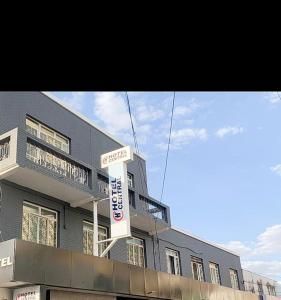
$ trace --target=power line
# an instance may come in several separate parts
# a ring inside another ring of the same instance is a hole
[[[127,104],[128,110],[129,113],[131,126],[133,135],[134,143],[137,155],[138,153],[139,155],[139,150],[136,133],[133,122],[129,97],[127,92],[125,92]],[[141,178],[141,184],[144,196],[146,193],[147,187],[147,183],[143,168],[142,164],[140,162],[139,158],[137,158],[138,165],[140,172],[141,170],[140,174],[142,175]],[[143,185],[143,184],[143,180],[145,184],[145,189]]]
[[[174,108],[175,98],[175,90],[173,96],[171,113],[170,124],[168,140],[167,150],[166,154],[164,171],[163,178],[161,193],[160,202],[161,204],[162,200],[164,189],[166,176],[168,161],[169,152],[170,148],[171,136],[173,121]],[[161,270],[160,249],[157,226],[157,222],[160,211],[159,211],[155,217],[154,220],[155,224],[155,233],[158,251],[158,257],[160,272]]]
[[[169,135],[167,149],[166,157],[165,161],[165,165],[163,179],[162,188],[161,192],[160,203],[162,202],[163,193],[165,184],[166,175],[168,160],[169,153],[170,147],[171,136],[173,121],[174,108],[175,96],[175,91],[174,94],[172,102],[172,109],[170,123]]]

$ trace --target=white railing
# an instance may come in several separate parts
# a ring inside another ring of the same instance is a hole
[[[80,167],[43,149],[31,143],[27,143],[27,151],[26,155],[27,159],[28,159],[41,166],[51,170],[56,173],[60,174],[62,176],[84,185],[88,186],[89,182],[89,173],[87,170]]]
[[[1,140],[0,142],[0,161],[1,161],[5,159],[9,158],[10,148],[10,142],[5,142],[1,144]]]

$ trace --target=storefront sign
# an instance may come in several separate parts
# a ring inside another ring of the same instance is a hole
[[[127,162],[133,160],[133,153],[130,147],[125,147],[115,151],[105,154],[101,156],[101,164],[103,168],[108,167],[109,183],[110,213],[111,223],[111,238],[117,238],[122,237],[131,236],[130,222],[129,201],[128,189],[127,170]]]
[[[13,264],[11,257],[6,257],[4,258],[0,258],[0,267],[4,267],[9,266]]]
[[[128,146],[121,148],[105,154],[101,155],[101,168],[105,168],[112,164],[117,163],[133,160],[133,153],[132,149]]]
[[[15,289],[14,291],[13,300],[40,300],[40,286],[30,286],[30,287]]]

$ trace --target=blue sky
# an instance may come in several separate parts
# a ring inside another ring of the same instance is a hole
[[[281,281],[281,101],[276,92],[176,92],[174,118],[169,159],[163,201],[170,206],[173,226],[189,231],[205,239],[215,242],[240,253],[242,264],[245,268]],[[129,95],[140,151],[146,157],[149,193],[153,198],[160,199],[173,94],[172,92],[130,92]],[[75,110],[80,112],[126,143],[132,144],[132,135],[124,92],[53,92],[59,98]]]

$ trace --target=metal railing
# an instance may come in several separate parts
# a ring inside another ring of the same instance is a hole
[[[107,183],[104,181],[100,179],[97,180],[98,187],[98,191],[107,195],[109,195],[109,187],[108,183]]]
[[[165,207],[163,207],[142,196],[139,197],[141,210],[153,215],[155,217],[162,220],[167,221],[166,211]]]
[[[89,172],[88,170],[77,165],[63,158],[48,151],[43,149],[37,145],[32,144],[28,142],[27,147],[26,157],[30,160],[37,164],[50,170],[62,176],[84,185],[89,186]]]
[[[4,160],[5,159],[9,158],[10,148],[10,141],[6,139],[1,141],[0,142],[0,161]]]

